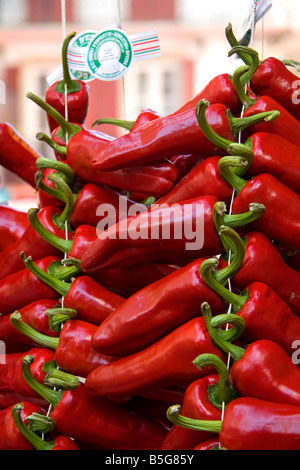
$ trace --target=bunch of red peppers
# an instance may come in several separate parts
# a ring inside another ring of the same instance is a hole
[[[243,62],[234,73],[216,76],[205,88],[173,114],[166,116],[145,108],[133,123],[101,117],[90,129],[85,126],[89,100],[88,84],[70,78],[66,58],[68,44],[75,32],[66,37],[62,49],[64,79],[48,88],[44,100],[31,92],[26,95],[45,111],[49,124],[49,135],[37,132],[37,139],[47,142],[53,150],[53,159],[38,154],[9,123],[0,123],[0,163],[37,189],[38,205],[26,213],[0,205],[0,341],[0,450],[300,450],[300,139],[300,108],[292,101],[296,74],[283,61],[270,57],[262,61],[255,50],[238,43],[230,25],[225,29],[231,55],[237,55]],[[119,138],[103,133],[98,126],[105,122],[127,129]]]

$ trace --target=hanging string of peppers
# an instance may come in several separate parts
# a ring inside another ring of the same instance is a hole
[[[144,109],[134,122],[112,121],[105,117],[94,122],[94,128],[106,122],[127,127],[128,132],[117,139],[84,125],[88,93],[83,83],[64,84],[49,88],[45,101],[30,91],[27,95],[49,117],[49,135],[38,133],[37,138],[48,143],[53,150],[53,160],[38,154],[9,124],[2,125],[0,163],[37,188],[38,206],[25,213],[0,206],[1,253],[0,304],[0,339],[6,347],[0,362],[0,450],[208,450],[300,450],[300,375],[297,349],[300,339],[300,273],[298,260],[300,247],[300,155],[298,107],[288,106],[296,76],[283,62],[270,58],[260,61],[256,51],[237,42],[229,25],[226,31],[231,55],[237,54],[245,63],[232,74],[215,77],[195,98],[167,117]],[[67,98],[68,117],[56,102]],[[62,46],[66,53],[69,35]]]

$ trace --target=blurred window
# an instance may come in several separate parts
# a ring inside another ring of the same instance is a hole
[[[0,25],[11,26],[18,25],[25,21],[26,15],[26,2],[23,0],[0,0]]]

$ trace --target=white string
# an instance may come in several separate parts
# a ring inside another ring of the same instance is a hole
[[[257,0],[254,0],[253,5],[253,18],[251,32],[251,36],[249,44],[249,47],[251,47],[253,43],[253,39],[255,23],[255,16],[257,5]],[[232,208],[233,202],[235,198],[236,193],[235,189],[233,189],[228,213],[232,215]],[[224,418],[225,407],[225,403],[223,400],[222,404],[221,417],[221,422]],[[231,358],[231,354],[229,351],[227,358],[227,369],[230,369]],[[244,114],[245,110],[245,104],[243,104],[242,109],[240,114],[240,118],[242,118]],[[238,134],[238,143],[241,143],[242,135],[241,129]],[[228,266],[231,262],[231,256],[232,252],[229,249],[228,258]],[[230,292],[232,291],[231,280],[232,279],[228,279],[228,288]],[[232,304],[229,304],[227,312],[229,314],[232,310]],[[245,91],[247,91],[247,84],[245,84]],[[228,324],[226,328],[228,331]],[[219,442],[219,448],[221,445]]]
[[[122,91],[122,96],[123,110],[123,114],[125,121],[127,116],[126,109],[125,90],[125,80],[124,76],[121,77]],[[120,26],[120,28],[122,28],[121,9],[120,0],[117,0],[117,9],[118,23]],[[124,132],[127,132],[125,129]]]

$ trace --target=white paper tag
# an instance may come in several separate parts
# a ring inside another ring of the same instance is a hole
[[[118,25],[113,25],[101,31],[91,30],[83,31],[77,34],[70,42],[68,49],[67,56],[70,75],[74,79],[89,81],[96,79],[107,81],[115,80],[122,77],[126,73],[133,62],[161,56],[161,51],[157,32],[153,30],[128,36]],[[49,85],[50,85],[63,78],[63,72],[62,65],[61,65],[46,78]]]

